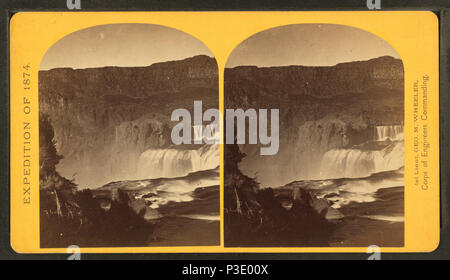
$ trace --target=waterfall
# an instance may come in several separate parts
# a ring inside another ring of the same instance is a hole
[[[403,142],[395,142],[380,150],[341,149],[333,149],[325,153],[322,159],[321,168],[321,177],[326,178],[352,178],[367,177],[374,173],[382,172],[383,171],[396,170],[404,166],[404,146]]]
[[[404,137],[403,132],[403,126],[401,125],[391,125],[389,126],[377,126],[375,127],[376,131],[377,141],[387,141],[385,140],[398,141],[403,140]]]
[[[385,171],[396,170],[404,166],[404,134],[402,125],[391,125],[387,126],[378,126],[374,127],[375,133],[373,140],[360,145],[345,149],[331,149],[324,154],[320,165],[321,174],[320,178],[352,178],[367,177],[374,173]],[[369,144],[375,141],[379,143],[374,146]],[[367,150],[367,146],[372,147]]]
[[[213,169],[219,166],[219,145],[205,145],[198,149],[194,150],[170,149],[150,149],[142,153],[139,158],[137,176],[140,179],[163,178],[171,178],[184,176],[190,173],[198,171]]]

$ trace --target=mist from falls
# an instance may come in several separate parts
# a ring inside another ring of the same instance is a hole
[[[214,169],[219,166],[219,145],[215,144],[216,145],[205,145],[198,149],[176,149],[172,148],[166,149],[150,149],[142,153],[139,158],[137,174],[136,178],[142,179],[163,178],[172,178],[184,176],[190,173],[200,171]]]

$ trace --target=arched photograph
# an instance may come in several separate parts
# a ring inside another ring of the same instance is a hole
[[[171,138],[172,129],[177,123],[171,119],[172,112],[180,107],[192,113],[195,100],[202,100],[203,110],[219,107],[218,68],[212,53],[203,43],[189,34],[163,26],[147,24],[112,24],[97,26],[75,32],[62,38],[49,48],[40,65],[39,84],[40,242],[42,248],[65,248],[71,245],[83,247],[194,246],[215,246],[220,244],[219,145],[191,144],[174,144]]]
[[[366,31],[348,26],[328,24],[299,24],[278,27],[260,32],[248,38],[235,48],[227,61],[224,79],[224,107],[230,108],[279,110],[278,130],[271,129],[272,133],[279,133],[277,152],[267,156],[260,153],[263,144],[225,144],[224,159],[224,212],[225,246],[230,247],[366,247],[372,245],[387,247],[402,247],[404,243],[404,72],[402,60],[392,46],[380,37]],[[247,118],[246,123],[250,126],[257,118]]]

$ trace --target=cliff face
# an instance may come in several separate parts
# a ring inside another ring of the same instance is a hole
[[[75,174],[76,182],[82,187],[96,187],[113,180],[132,179],[131,175],[135,170],[140,155],[148,149],[169,148],[172,144],[170,137],[171,128],[176,124],[169,120],[173,109],[184,108],[191,110],[194,100],[203,100],[203,108],[218,108],[218,76],[217,65],[214,59],[206,56],[196,56],[185,60],[159,63],[146,67],[110,67],[90,69],[55,69],[39,72],[39,102],[40,112],[48,114],[54,128],[57,151],[64,156],[57,168],[62,175],[70,178]]]
[[[324,154],[331,149],[348,148],[376,138],[376,127],[385,126],[402,125],[404,117],[404,74],[402,61],[391,57],[381,57],[367,61],[344,63],[329,67],[314,67],[294,66],[261,68],[250,66],[232,68],[225,71],[225,108],[263,108],[280,110],[280,148],[278,154],[271,156],[259,156],[260,147],[253,145],[241,145],[241,149],[247,155],[240,164],[241,171],[259,181],[264,186],[279,186],[300,179],[321,179],[320,166]]]
[[[397,89],[403,86],[403,65],[401,60],[386,56],[366,61],[343,63],[328,67],[293,66],[279,67],[269,67],[259,68],[255,66],[243,66],[226,70],[227,76],[228,88],[233,88],[234,81],[238,80],[250,83],[258,83],[259,89],[270,93],[280,95],[309,96],[318,98],[333,97],[350,93],[363,93],[369,88],[376,88]],[[241,90],[245,91],[245,87],[240,86]]]

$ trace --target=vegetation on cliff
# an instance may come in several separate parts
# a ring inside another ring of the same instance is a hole
[[[73,245],[86,247],[93,246],[145,246],[149,235],[153,231],[153,226],[145,221],[142,213],[136,213],[129,205],[130,199],[126,193],[119,190],[108,211],[101,208],[98,200],[96,200],[89,189],[77,190],[74,180],[69,180],[61,176],[55,168],[62,156],[58,154],[55,146],[54,133],[49,116],[41,113],[39,122],[40,128],[40,229],[41,247],[47,248],[66,247]]]

